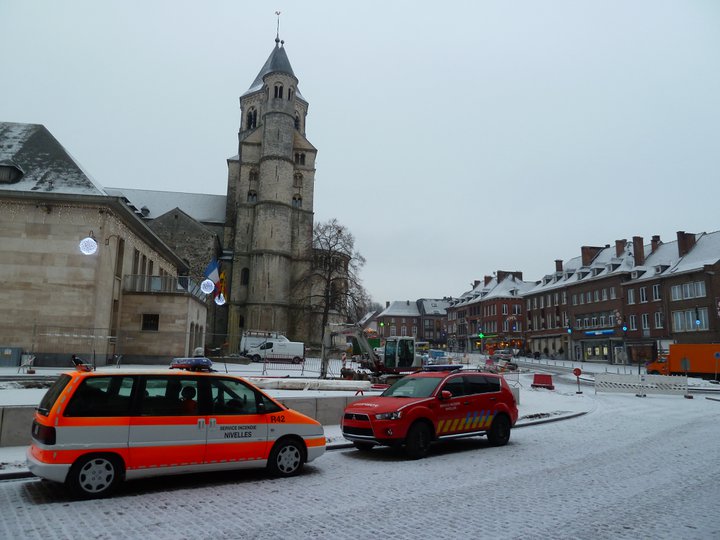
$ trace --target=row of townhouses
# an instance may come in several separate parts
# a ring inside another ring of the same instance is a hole
[[[698,234],[679,231],[675,240],[664,242],[656,235],[648,245],[638,236],[601,247],[582,245],[580,256],[566,261],[556,259],[554,271],[537,281],[524,281],[521,272],[498,271],[475,282],[472,289],[454,297],[388,303],[385,310],[375,317],[379,335],[412,335],[435,346],[462,352],[490,352],[499,348],[510,348],[526,354],[577,360],[602,360],[614,363],[646,362],[655,358],[673,343],[708,343],[720,341],[720,231]]]

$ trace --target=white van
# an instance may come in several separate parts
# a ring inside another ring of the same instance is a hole
[[[267,341],[255,347],[250,348],[245,355],[250,358],[255,362],[266,361],[276,361],[291,362],[296,364],[304,361],[305,355],[305,347],[303,342],[297,342],[283,341],[272,339],[268,339]]]
[[[277,342],[289,342],[288,338],[278,332],[250,331],[246,331],[242,336],[239,349],[240,353],[247,356],[247,351],[252,348],[258,347],[266,342],[271,340]]]

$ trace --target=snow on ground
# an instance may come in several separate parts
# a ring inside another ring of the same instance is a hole
[[[366,453],[346,449],[329,452],[308,465],[300,477],[273,480],[261,471],[168,477],[127,483],[109,500],[72,501],[61,486],[32,479],[0,482],[0,507],[12,510],[0,513],[0,537],[44,540],[74,537],[92,538],[223,539],[268,538],[363,540],[390,537],[400,540],[477,537],[503,539],[701,539],[720,538],[716,504],[720,497],[720,403],[698,395],[693,399],[671,396],[596,393],[587,385],[579,396],[573,381],[558,376],[555,391],[529,389],[526,376],[521,376],[521,413],[587,409],[588,414],[572,419],[514,429],[508,446],[491,448],[482,437],[435,444],[426,460],[410,461],[393,449],[378,448]]]

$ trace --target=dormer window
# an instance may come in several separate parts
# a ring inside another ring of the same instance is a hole
[[[22,171],[18,168],[16,166],[0,165],[0,184],[13,184],[19,182],[23,175]]]
[[[283,85],[281,84],[276,84],[274,87],[274,97],[277,98],[282,99],[283,97]]]

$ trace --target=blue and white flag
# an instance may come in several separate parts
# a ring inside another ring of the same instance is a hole
[[[219,267],[218,261],[213,258],[207,267],[205,271],[204,275],[216,285],[220,280]]]

